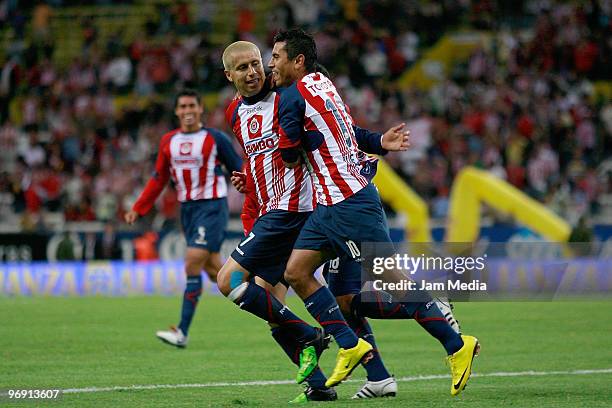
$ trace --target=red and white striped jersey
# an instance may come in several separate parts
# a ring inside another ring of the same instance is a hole
[[[314,202],[312,190],[312,183],[305,167],[301,166],[291,169],[285,168],[279,149],[279,137],[278,106],[280,97],[277,91],[263,92],[254,97],[236,99],[231,103],[226,112],[227,121],[243,148],[248,160],[247,170],[252,174],[259,207],[259,216],[275,209],[296,212],[303,212],[312,211],[314,207]]]
[[[134,210],[141,215],[146,214],[152,207],[171,176],[176,185],[178,199],[182,202],[227,197],[227,184],[221,165],[225,165],[228,171],[239,171],[241,167],[241,158],[234,150],[228,137],[220,131],[208,128],[201,128],[198,132],[184,133],[177,129],[166,134],[162,137],[153,176],[149,181],[134,206]]]
[[[288,151],[300,147],[304,150],[308,167],[312,175],[318,203],[324,205],[332,205],[338,203],[355,194],[367,185],[375,168],[375,159],[369,157],[359,149],[355,133],[353,120],[332,81],[320,73],[312,73],[293,84],[282,92],[279,110],[280,132],[281,136],[280,149]]]

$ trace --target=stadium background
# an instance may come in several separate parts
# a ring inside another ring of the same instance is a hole
[[[120,221],[150,176],[160,136],[173,126],[172,95],[183,84],[204,92],[207,125],[227,130],[222,113],[235,92],[223,75],[219,56],[227,42],[241,38],[257,42],[268,56],[274,31],[297,24],[314,31],[321,62],[328,67],[349,103],[358,125],[380,131],[404,120],[411,124],[413,148],[407,153],[389,155],[387,162],[427,204],[434,227],[443,227],[447,218],[449,192],[457,172],[469,164],[492,172],[541,202],[573,226],[583,214],[589,226],[603,226],[612,223],[611,131],[612,127],[609,2],[493,2],[489,1],[403,2],[299,2],[115,2],[50,2],[3,1],[0,8],[2,68],[0,126],[0,197],[2,233],[25,235],[3,236],[2,260],[44,259],[58,254],[42,245],[52,232],[79,231],[76,259],[125,258],[131,257],[130,240],[148,226],[162,236],[176,228],[178,207],[173,189],[167,189],[152,214],[131,231]],[[512,225],[512,221],[493,212],[486,213],[485,226]],[[241,196],[233,190],[229,201],[234,216],[240,211]],[[607,240],[612,234],[606,227],[596,227],[597,238]],[[125,250],[93,248],[122,241]],[[441,229],[432,233],[440,240]],[[162,253],[166,259],[177,255]]]
[[[97,295],[177,294],[183,289],[182,242],[177,222],[178,206],[173,188],[167,188],[150,215],[131,228],[121,222],[151,173],[160,136],[175,125],[172,113],[173,92],[185,85],[202,91],[207,125],[228,131],[223,112],[236,91],[224,78],[220,55],[227,43],[241,38],[258,43],[268,61],[272,37],[276,30],[299,25],[314,33],[321,62],[330,70],[358,125],[380,131],[405,120],[412,131],[412,147],[408,152],[388,155],[387,163],[425,204],[434,240],[443,240],[449,212],[451,187],[459,171],[470,165],[491,172],[544,205],[573,228],[572,240],[597,242],[603,253],[612,246],[612,23],[611,1],[486,1],[392,1],[323,0],[231,1],[36,1],[0,0],[0,309],[11,332],[24,326],[14,315],[34,317],[40,308],[54,310],[58,319],[77,304],[65,299],[62,307],[46,296],[24,301],[19,295]],[[506,214],[484,205],[481,236],[491,241],[544,240]],[[242,198],[233,190],[228,198],[233,216],[225,252],[240,238],[239,212]],[[405,216],[393,206],[387,208],[395,240],[409,239]],[[148,300],[133,298],[146,333],[161,322],[146,315]],[[174,311],[177,299],[154,297],[153,316],[174,320],[173,313],[161,313],[162,304]],[[595,317],[610,304],[570,307],[571,311]],[[91,310],[114,309],[117,299],[94,298]],[[34,386],[42,380],[24,375],[22,384]],[[474,305],[466,305],[467,314],[479,311]],[[529,308],[528,316],[545,317]],[[605,345],[596,335],[591,343]],[[11,362],[18,371],[23,368],[16,360]],[[151,264],[133,260],[161,260]]]

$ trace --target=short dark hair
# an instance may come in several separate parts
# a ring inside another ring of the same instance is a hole
[[[305,59],[305,68],[310,73],[315,72],[316,68],[317,55],[316,44],[313,37],[300,28],[296,28],[285,31],[281,31],[276,34],[273,39],[274,43],[279,42],[286,42],[285,48],[289,59],[293,60],[300,54],[304,55]]]
[[[188,88],[186,88],[181,90],[176,94],[174,102],[174,108],[177,108],[180,97],[184,97],[184,96],[197,98],[196,99],[198,104],[202,103],[201,102],[201,98],[199,94],[196,90]]]

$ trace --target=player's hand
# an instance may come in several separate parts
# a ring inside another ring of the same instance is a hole
[[[244,172],[233,171],[230,180],[232,184],[236,189],[237,191],[241,193],[245,193],[246,191],[246,173]]]
[[[124,215],[124,219],[126,223],[130,225],[134,224],[137,219],[139,218],[139,214],[135,211],[134,210],[130,210]]]
[[[410,145],[409,136],[410,138],[410,131],[406,129],[404,131],[405,123],[402,123],[398,125],[391,128],[384,133],[382,139],[381,144],[383,149],[390,151],[403,151],[407,150]]]

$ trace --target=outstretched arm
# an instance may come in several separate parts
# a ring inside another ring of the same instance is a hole
[[[366,129],[361,128],[355,125],[353,127],[358,144],[359,149],[367,153],[384,155],[389,151],[406,151],[410,145],[409,140],[410,131],[405,129],[405,123],[400,124],[390,128],[383,134],[376,132],[372,132]]]
[[[167,149],[171,136],[166,135],[161,141],[153,174],[146,185],[143,191],[133,206],[132,211],[125,214],[125,221],[129,224],[134,223],[139,216],[143,216],[150,211],[158,197],[166,186],[170,176],[170,168],[169,153]]]

